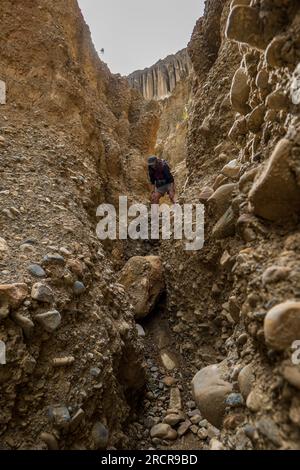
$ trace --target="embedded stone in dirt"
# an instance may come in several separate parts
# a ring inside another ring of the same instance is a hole
[[[60,313],[56,310],[52,310],[47,312],[39,314],[35,316],[35,320],[48,332],[52,332],[57,329],[61,322],[61,317]]]
[[[171,358],[169,353],[165,351],[163,351],[160,353],[162,362],[165,368],[170,371],[174,369],[176,366],[176,364],[172,358]]]
[[[160,295],[163,291],[164,287],[163,271],[160,257],[156,256],[148,256],[144,257],[140,256],[135,256],[130,258],[120,273],[118,281],[124,286],[130,301],[134,308],[135,318],[141,318],[147,316],[153,308]]]
[[[136,328],[138,335],[138,336],[143,337],[145,337],[145,332],[143,328],[140,324],[136,324]]]
[[[178,436],[180,437],[184,435],[189,429],[192,424],[190,420],[185,420],[185,421],[181,423],[177,430]]]
[[[253,367],[249,364],[244,367],[243,367],[238,376],[238,382],[241,393],[245,400],[246,400],[251,391],[255,378],[253,370]]]
[[[268,43],[265,42],[261,33],[261,21],[259,15],[259,10],[246,5],[236,5],[231,11],[228,18],[226,29],[226,34],[227,38],[235,40],[239,42],[246,43],[253,47],[260,49],[264,49]]]
[[[275,283],[285,279],[288,277],[291,271],[291,268],[282,266],[271,266],[265,270],[262,276],[262,282],[264,286],[271,283]]]
[[[286,139],[282,139],[275,148],[265,169],[253,186],[250,192],[249,196],[255,214],[269,220],[276,221],[287,217],[294,213],[300,212],[300,188],[297,184],[296,179],[290,167],[290,157],[292,149],[292,143]]]
[[[173,387],[175,388],[171,388],[170,392],[170,396],[169,409],[172,410],[181,410],[182,408],[181,394],[179,388],[177,387]]]
[[[227,210],[218,221],[213,228],[212,233],[212,238],[219,239],[227,238],[228,237],[234,235],[235,231],[235,226],[236,216],[231,207],[230,206]]]
[[[266,100],[266,106],[270,109],[278,111],[283,110],[287,110],[290,104],[290,100],[289,100],[288,96],[281,91],[279,90],[275,90],[275,91],[268,95],[267,99]]]
[[[250,87],[248,83],[248,78],[247,71],[243,68],[239,68],[235,73],[232,82],[230,93],[230,98],[233,109],[243,115],[245,115],[250,112],[251,108],[247,103],[249,98],[250,91]]]
[[[54,301],[54,296],[53,292],[50,287],[44,284],[40,283],[37,283],[33,285],[31,293],[31,297],[35,300],[46,303],[50,303]]]
[[[35,277],[40,278],[45,277],[46,275],[46,273],[43,268],[39,265],[35,264],[30,264],[28,268],[28,272]]]
[[[295,365],[290,362],[291,361],[287,361],[283,363],[282,368],[282,374],[285,380],[291,385],[300,390],[300,365]]]
[[[16,309],[25,299],[27,297],[28,291],[27,285],[23,283],[18,283],[14,284],[0,284],[0,318],[5,318],[9,313],[10,308]]]
[[[295,106],[296,105],[300,104],[300,65],[299,63],[295,70],[293,76],[293,78],[290,91],[291,95],[292,102]]]
[[[264,321],[264,331],[266,342],[269,346],[276,350],[283,350],[290,347],[294,341],[300,338],[300,302],[290,301],[286,301],[275,306],[269,310]]]
[[[175,440],[177,437],[177,433],[169,424],[161,423],[152,427],[150,434],[151,438],[157,438],[169,440]]]
[[[199,201],[204,204],[210,198],[214,192],[214,190],[210,187],[206,186],[204,187],[203,187],[199,196]]]
[[[73,286],[73,291],[75,295],[79,295],[83,294],[86,290],[86,289],[85,285],[81,282],[76,280]]]
[[[61,428],[64,429],[68,427],[69,426],[69,422],[71,418],[67,407],[63,405],[54,405],[49,408],[48,413],[49,417],[53,422],[57,428]]]
[[[228,183],[230,184],[225,184],[219,187],[211,196],[208,200],[209,207],[211,208],[211,212],[217,217],[221,217],[229,207],[232,200],[233,194],[238,185],[232,183]]]
[[[192,390],[194,398],[203,416],[216,427],[220,427],[224,416],[226,406],[225,402],[226,398],[232,391],[232,385],[222,378],[224,366],[224,363],[217,364],[208,366],[200,370],[194,377],[192,381]]]
[[[163,418],[163,422],[170,425],[170,426],[174,426],[178,424],[179,422],[184,421],[185,417],[183,413],[181,412],[177,412],[179,413],[174,413],[166,415],[164,419]]]

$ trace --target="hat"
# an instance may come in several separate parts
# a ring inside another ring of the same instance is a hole
[[[155,156],[150,156],[148,159],[148,166],[155,166],[155,165],[157,162],[157,157]]]

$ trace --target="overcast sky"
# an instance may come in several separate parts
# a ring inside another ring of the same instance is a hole
[[[202,15],[204,0],[78,0],[83,14],[91,30],[93,41],[98,52],[104,47],[105,52],[101,59],[107,63],[113,73],[119,73],[126,75],[138,69],[142,69],[152,65],[158,60],[185,47],[188,42],[197,19]]]

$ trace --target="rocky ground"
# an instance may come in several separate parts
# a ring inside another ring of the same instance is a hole
[[[300,449],[300,366],[291,362],[293,341],[300,340],[299,214],[300,208],[299,153],[299,3],[291,0],[207,0],[204,16],[197,23],[188,48],[194,69],[192,94],[184,82],[164,106],[145,100],[120,77],[112,75],[98,59],[76,2],[36,0],[29,2],[2,0],[0,10],[6,42],[1,41],[0,79],[7,85],[7,102],[0,105],[0,227],[0,340],[6,344],[7,362],[0,365],[0,444],[3,449],[251,449]],[[101,201],[115,203],[121,193],[138,202],[147,200],[145,158],[156,146],[163,156],[165,151],[176,170],[179,202],[202,202],[206,211],[205,242],[202,251],[186,252],[182,240],[154,242],[100,242],[96,236],[96,208]],[[187,158],[177,158],[182,151]]]

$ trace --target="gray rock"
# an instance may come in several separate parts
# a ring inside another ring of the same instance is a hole
[[[53,292],[50,287],[42,283],[35,283],[32,288],[31,295],[31,297],[35,300],[46,303],[52,303],[54,299],[54,295]]]
[[[28,272],[35,277],[40,278],[45,277],[46,275],[46,273],[40,265],[34,264],[32,264],[28,266]]]
[[[81,282],[79,281],[75,281],[73,287],[73,291],[75,295],[79,295],[83,294],[86,290],[86,289],[85,285]]]
[[[256,426],[260,434],[261,434],[274,444],[277,448],[278,447],[282,444],[282,440],[280,436],[279,429],[275,423],[271,418],[267,417],[262,417],[256,424]]]
[[[65,260],[64,257],[59,254],[55,253],[53,254],[48,254],[43,258],[42,263],[44,265],[63,265],[65,264]]]
[[[35,316],[35,320],[48,332],[52,332],[57,329],[61,322],[61,317],[60,313],[56,310],[52,310],[47,312],[39,314]]]
[[[101,370],[97,367],[92,367],[90,370],[90,375],[93,377],[97,377],[101,374]]]
[[[92,430],[92,439],[95,445],[96,449],[101,450],[105,450],[107,446],[109,437],[109,433],[108,430],[104,424],[100,422],[96,422],[93,427]]]
[[[67,407],[63,405],[54,405],[50,407],[49,406],[48,415],[49,417],[56,427],[60,429],[61,428],[63,429],[68,428],[70,420],[71,419],[69,411]]]
[[[184,435],[189,429],[192,424],[190,420],[185,420],[185,421],[181,423],[177,430],[178,436],[180,437]]]
[[[232,408],[237,407],[244,405],[244,401],[243,396],[239,393],[232,393],[228,395],[225,401],[226,405],[232,407]]]

